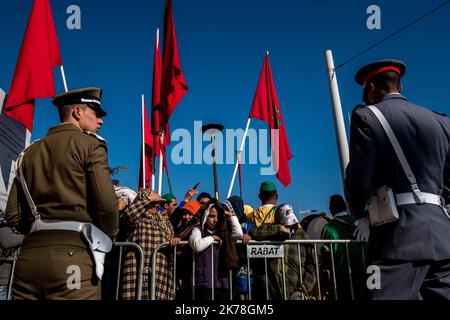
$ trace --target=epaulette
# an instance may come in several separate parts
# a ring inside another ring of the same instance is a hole
[[[433,111],[434,113],[439,115],[442,116],[447,117],[447,114],[443,113],[444,112]]]
[[[96,138],[98,140],[106,144],[106,140],[100,136],[90,131],[83,131],[83,133],[84,133],[91,136]]]
[[[360,104],[359,104],[352,110],[352,114],[353,113],[362,108],[364,108],[364,105]]]

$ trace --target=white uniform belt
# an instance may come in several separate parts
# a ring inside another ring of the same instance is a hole
[[[396,196],[396,202],[397,206],[405,205],[410,204],[416,204],[416,202],[412,192],[408,193],[404,193],[398,194]],[[424,203],[429,204],[440,206],[442,205],[441,196],[433,194],[423,192],[419,193],[422,195],[424,199]]]
[[[74,231],[79,233],[81,232],[83,227],[86,223],[85,222],[67,221],[42,221],[46,223],[42,223],[38,222],[41,220],[36,220],[33,224],[31,229],[30,232],[34,232],[46,230],[61,230]]]

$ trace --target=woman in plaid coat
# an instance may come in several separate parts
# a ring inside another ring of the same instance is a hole
[[[166,212],[158,212],[159,203],[164,200],[154,191],[150,189],[144,189],[138,193],[134,202],[124,209],[127,219],[133,230],[129,239],[129,241],[137,243],[143,249],[144,255],[144,270],[151,268],[151,256],[156,247],[165,242],[171,242],[172,246],[177,244],[173,238],[174,232]],[[173,278],[173,260],[170,254],[171,250],[166,254],[164,250],[157,255],[156,268],[155,299],[160,300],[172,300],[175,298]],[[122,299],[127,300],[136,299],[137,279],[137,258],[134,251],[129,251],[125,257],[122,276]],[[141,300],[147,300],[150,298],[150,272],[144,272]]]

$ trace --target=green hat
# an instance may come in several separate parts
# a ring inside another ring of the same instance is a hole
[[[97,112],[99,117],[103,117],[106,116],[106,112],[101,108],[101,103],[102,89],[94,87],[85,88],[73,90],[60,94],[54,98],[53,103],[55,106],[60,107],[67,105],[78,104],[86,104],[92,109]]]
[[[177,198],[171,193],[167,193],[163,195],[162,194],[162,198],[164,198],[167,203],[171,202],[173,200]]]
[[[277,190],[275,184],[269,181],[266,181],[262,183],[260,187],[260,193],[263,192],[276,192]]]

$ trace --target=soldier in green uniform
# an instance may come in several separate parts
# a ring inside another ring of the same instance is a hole
[[[61,123],[50,129],[44,138],[34,143],[23,153],[21,169],[24,182],[16,177],[8,199],[6,217],[9,224],[17,227],[22,233],[26,234],[16,266],[13,287],[13,299],[100,299],[101,289],[100,284],[103,268],[102,261],[98,259],[89,236],[97,242],[96,235],[100,235],[111,245],[110,239],[115,237],[118,231],[118,204],[109,172],[106,141],[96,134],[103,123],[101,118],[107,114],[101,107],[101,88],[85,88],[64,93],[56,97],[53,102],[58,108]],[[36,210],[30,209],[31,205],[23,185],[25,181]],[[88,233],[94,229],[98,233]]]

